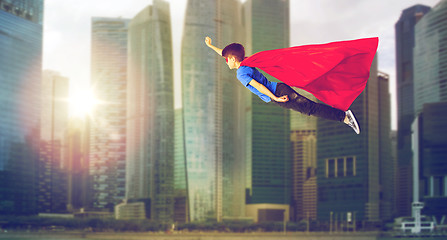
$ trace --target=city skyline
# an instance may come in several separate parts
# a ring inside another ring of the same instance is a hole
[[[392,108],[392,129],[397,129],[395,82],[395,63],[394,24],[398,19],[403,9],[418,3],[433,7],[440,0],[426,0],[422,1],[412,0],[407,1],[403,0],[390,3],[384,0],[376,1],[364,1],[360,2],[348,0],[333,2],[326,0],[311,1],[290,1],[290,46],[314,43],[319,43],[372,36],[378,36],[380,40],[378,52],[380,55],[379,70],[389,73]],[[90,17],[114,17],[133,18],[141,9],[151,4],[151,0],[135,0],[128,2],[98,0],[94,1],[77,1],[71,0],[62,2],[51,0],[45,0],[44,32],[44,46],[43,69],[49,69],[57,71],[71,80],[70,93],[72,95],[80,91],[88,91],[90,67]],[[180,49],[186,1],[168,0],[170,4],[174,59],[175,108],[181,107],[180,80]]]
[[[401,83],[378,66],[389,52],[378,52],[372,64],[367,88],[351,106],[362,126],[362,135],[354,135],[348,127],[340,128],[337,123],[296,113],[292,115],[269,111],[269,106],[253,104],[256,98],[234,79],[234,72],[227,68],[221,58],[204,46],[203,35],[212,36],[214,45],[221,47],[234,40],[244,43],[248,54],[264,49],[284,47],[289,41],[289,14],[277,17],[283,6],[289,5],[289,0],[276,0],[278,8],[268,0],[222,0],[188,0],[181,47],[181,99],[185,106],[175,109],[174,62],[171,16],[172,3],[167,0],[153,0],[131,18],[95,16],[89,18],[91,36],[89,64],[92,82],[83,90],[97,89],[96,97],[108,104],[100,105],[91,118],[85,117],[85,127],[68,120],[68,107],[72,100],[54,103],[68,94],[68,83],[77,81],[58,69],[42,70],[42,25],[33,16],[33,10],[1,4],[0,19],[8,35],[0,36],[5,48],[3,90],[4,103],[0,138],[4,155],[0,153],[0,176],[7,185],[0,186],[2,192],[11,187],[15,176],[28,183],[14,188],[21,192],[16,200],[0,198],[0,210],[4,211],[12,204],[29,213],[75,213],[77,206],[110,214],[125,216],[138,207],[142,218],[165,221],[175,218],[194,221],[250,218],[254,221],[279,221],[297,213],[306,200],[318,202],[312,217],[325,221],[349,213],[359,220],[388,221],[397,216],[406,216],[394,213],[394,167],[396,163],[391,153],[391,105],[390,82]],[[416,25],[416,43],[402,52],[414,54],[415,92],[411,94],[420,104],[445,101],[444,60],[444,36],[447,32],[442,17],[447,8],[447,0],[440,0],[423,19],[420,13],[413,15],[424,23]],[[415,145],[417,134],[438,134],[430,122],[439,123],[441,134],[445,129],[445,114],[435,118],[437,105],[424,105],[419,120],[419,129],[413,126],[411,142],[414,160],[420,155],[422,161],[444,167],[445,138],[422,138],[420,147]],[[308,157],[301,163],[298,155],[294,164],[300,164],[294,184],[303,192],[305,187],[316,194],[307,200],[295,194],[297,208],[291,207],[288,159],[293,161],[288,144],[301,141],[293,138],[294,130],[304,130],[307,120],[316,120],[314,136],[311,140],[316,149],[315,160]],[[430,175],[424,170],[428,196],[446,196],[447,174],[433,171]],[[25,190],[39,192],[28,202],[34,202],[26,208],[20,205]],[[15,34],[21,39],[34,40],[27,47],[9,40]],[[283,115],[285,119],[279,123],[255,124],[259,120],[266,121]],[[36,120],[34,110],[41,109],[41,126],[32,125]],[[20,84],[35,78],[43,79],[24,86]],[[398,28],[396,23],[396,46],[399,50]],[[40,54],[36,57],[24,57],[23,53]],[[302,166],[307,159],[312,161],[307,169]],[[26,160],[32,166],[26,169],[21,166]],[[74,187],[74,182],[80,182],[85,187]],[[258,133],[267,134],[265,143]],[[406,77],[412,75],[413,70],[404,72]],[[438,155],[432,154],[431,149],[440,150]],[[121,212],[116,208],[123,199]],[[147,206],[141,212],[141,200]],[[428,203],[435,210],[439,204]],[[399,100],[399,110],[405,109]],[[416,106],[414,118],[420,111]],[[7,57],[19,61],[6,61]],[[410,29],[404,22],[403,29]],[[174,136],[182,136],[182,142]],[[411,185],[411,179],[403,182]],[[405,168],[396,170],[405,173]],[[26,114],[26,121],[20,121]]]

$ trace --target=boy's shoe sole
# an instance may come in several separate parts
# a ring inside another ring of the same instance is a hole
[[[356,133],[356,134],[360,134],[360,129],[357,122],[355,117],[351,111],[352,110],[349,110],[345,112],[349,122],[348,126],[349,125]]]

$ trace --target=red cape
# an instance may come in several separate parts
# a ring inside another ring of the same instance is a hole
[[[370,68],[378,46],[378,38],[369,38],[314,45],[308,45],[265,51],[257,53],[243,60],[241,66],[257,67],[274,77],[290,86],[298,87],[312,94],[321,101],[338,109],[346,111],[352,103],[362,92],[366,86],[367,81],[369,77]]]

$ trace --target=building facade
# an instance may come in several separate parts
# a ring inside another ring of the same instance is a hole
[[[415,121],[413,128],[414,135],[419,139],[413,143],[414,151],[418,154],[414,157],[419,165],[419,201],[424,203],[424,207],[421,214],[428,216],[434,216],[439,223],[447,215],[447,211],[444,206],[447,204],[447,168],[445,161],[447,154],[447,129],[445,126],[447,119],[447,102],[438,102],[434,103],[425,104],[421,112]]]
[[[37,164],[39,160],[39,151],[40,125],[39,121],[40,111],[40,89],[42,73],[42,32],[43,0],[29,1],[23,0],[19,1],[3,0],[0,3],[0,46],[2,54],[0,56],[0,114],[0,214],[32,214],[37,213]]]
[[[243,113],[243,87],[235,81],[235,73],[229,70],[223,59],[210,49],[205,47],[203,42],[206,36],[210,36],[213,40],[213,45],[223,48],[226,44],[242,41],[241,14],[241,5],[239,1],[233,0],[228,1],[218,0],[207,1],[201,0],[189,0],[187,4],[181,56],[182,60],[182,99],[184,123],[185,154],[187,165],[187,177],[190,215],[191,221],[202,220],[209,218],[220,221],[225,217],[238,217],[244,215],[244,201],[243,176],[243,156],[244,138],[242,134],[244,128]]]
[[[129,25],[128,73],[127,112],[127,150],[126,199],[150,199],[150,219],[162,221],[173,221],[174,192],[174,100],[172,43],[169,4],[165,1],[155,0],[152,5],[145,8],[133,18]]]
[[[187,185],[187,178],[186,165],[184,141],[183,112],[183,108],[179,108],[175,110],[174,143],[174,162],[175,160],[174,169],[174,221],[180,223],[189,222],[189,210]]]
[[[90,155],[90,173],[92,180],[92,208],[97,210],[106,211],[113,211],[114,205],[119,203],[125,198],[125,184],[126,164],[125,160],[126,148],[126,105],[127,99],[126,95],[127,77],[127,33],[129,20],[120,18],[92,18],[91,75],[91,83],[96,97],[103,103],[96,107],[90,126],[91,130]]]
[[[38,187],[37,191],[38,203],[38,213],[63,213],[67,211],[67,168],[63,164],[63,150],[62,139],[52,141],[41,141],[39,152],[40,152],[40,160],[38,164]]]
[[[289,110],[279,107],[272,103],[267,104],[256,95],[246,90],[246,106],[245,110],[246,120],[246,204],[282,204],[289,205],[291,201],[291,173],[290,138],[290,127]],[[289,0],[272,1],[264,0],[249,0],[244,3],[244,23],[246,43],[245,47],[246,57],[260,51],[289,47]],[[264,73],[270,81],[277,82],[278,80]]]
[[[411,124],[414,118],[414,81],[413,58],[413,49],[415,45],[415,25],[431,8],[423,5],[416,5],[404,10],[395,26],[396,46],[396,76],[398,116],[397,151],[398,161],[397,182],[398,186],[396,199],[397,215],[402,216],[408,216],[411,212],[411,183],[411,175],[412,171],[411,164],[412,153],[411,148]]]

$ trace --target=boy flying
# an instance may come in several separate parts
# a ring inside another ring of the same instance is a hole
[[[344,111],[339,108],[347,108],[363,90],[366,85],[366,81],[369,76],[369,66],[371,65],[372,57],[366,61],[368,75],[365,79],[358,83],[354,82],[354,87],[345,87],[347,84],[345,79],[334,82],[334,76],[340,77],[344,77],[348,74],[352,76],[352,71],[341,76],[338,70],[335,76],[331,71],[338,67],[346,69],[346,66],[339,66],[341,61],[344,65],[351,60],[353,67],[363,69],[360,75],[358,70],[353,70],[364,79],[366,66],[358,66],[358,59],[349,59],[350,57],[359,55],[357,48],[355,53],[351,53],[352,49],[346,50],[346,47],[335,53],[331,53],[334,59],[337,59],[337,63],[328,63],[327,60],[328,51],[323,48],[329,45],[319,45],[305,46],[275,50],[260,52],[246,59],[244,47],[241,44],[233,43],[222,49],[213,46],[211,38],[205,37],[205,44],[212,49],[218,54],[226,59],[227,64],[230,69],[237,69],[237,77],[240,82],[253,93],[259,96],[263,101],[268,102],[272,100],[279,106],[297,111],[301,113],[336,121],[343,122],[348,125],[359,135],[360,129],[354,116],[350,110]],[[289,85],[301,88],[313,94],[319,99],[334,106],[339,106],[338,108],[314,102],[306,98],[295,91]],[[303,53],[303,47],[311,48],[312,53],[317,56],[319,52],[327,54],[324,58],[327,69],[322,66],[321,60],[309,59],[310,53],[297,59],[295,56]],[[291,84],[271,82],[261,73],[255,67],[255,66],[260,68],[275,77],[284,82],[290,82],[289,78],[300,78]],[[377,39],[376,46],[368,49],[371,52],[377,48]],[[281,61],[288,61],[284,65],[281,70]],[[307,67],[309,61],[315,65]],[[340,60],[339,55],[343,55],[344,59]],[[335,49],[333,45],[330,45],[331,49]],[[334,91],[333,86],[337,86]],[[291,59],[287,58],[292,55]],[[299,67],[300,69],[292,69]]]

